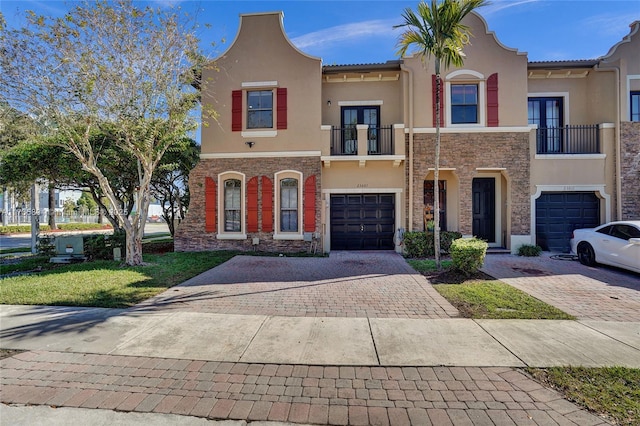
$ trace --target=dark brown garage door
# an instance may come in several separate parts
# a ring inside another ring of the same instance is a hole
[[[573,229],[584,228],[591,228],[600,225],[600,201],[594,193],[590,192],[549,192],[542,194],[536,201],[536,243],[545,250],[556,252],[569,252],[570,248],[569,242]]]
[[[330,196],[331,244],[331,250],[394,250],[395,204],[395,194],[335,194]]]

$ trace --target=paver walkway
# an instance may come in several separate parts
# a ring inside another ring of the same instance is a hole
[[[483,271],[539,299],[581,319],[590,320],[640,322],[640,275],[602,266],[588,268],[577,261],[554,260],[549,253],[543,253],[542,257],[521,257],[510,255],[495,255],[486,257]]]
[[[458,316],[458,311],[432,287],[425,278],[412,269],[401,256],[393,252],[331,252],[331,258],[261,257],[237,256],[229,261],[138,305],[138,309],[169,310],[188,310],[194,312],[311,317],[427,318],[449,318]]]
[[[19,354],[2,361],[0,399],[4,403],[93,408],[139,412],[168,413],[219,419],[286,421],[294,423],[343,425],[559,425],[577,424],[582,426],[608,424],[604,419],[589,413],[564,399],[557,392],[545,388],[517,369],[492,367],[485,368],[411,367],[349,367],[259,364],[212,362],[174,359],[36,351]]]

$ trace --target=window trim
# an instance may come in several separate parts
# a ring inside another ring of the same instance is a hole
[[[445,76],[444,80],[445,84],[445,127],[462,128],[487,127],[487,106],[486,83],[486,79],[484,75],[476,71],[463,69],[452,72]],[[459,84],[474,84],[478,86],[478,102],[477,109],[478,119],[477,123],[452,123],[452,117],[451,86]]]
[[[229,171],[218,174],[218,228],[217,239],[231,239],[236,240],[247,239],[246,230],[246,177],[244,173],[233,171]],[[224,198],[224,193],[225,181],[229,180],[234,179],[240,180],[241,196],[241,205],[240,210],[241,228],[240,232],[225,231],[224,226],[225,219]]]
[[[294,170],[283,170],[274,174],[274,227],[273,240],[303,240],[303,190],[304,182],[302,172]],[[280,206],[281,188],[281,180],[288,178],[292,178],[298,181],[298,232],[285,232],[281,231],[281,220],[280,216],[281,212]]]

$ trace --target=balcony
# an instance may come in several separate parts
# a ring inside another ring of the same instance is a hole
[[[405,124],[394,124],[377,127],[371,127],[365,124],[358,124],[350,126],[339,127],[332,125],[321,125],[322,141],[321,158],[324,167],[329,168],[332,163],[346,163],[355,162],[361,167],[366,167],[368,162],[390,162],[395,167],[399,167],[405,159]]]
[[[366,125],[351,125],[343,128],[331,127],[331,145],[330,154],[333,156],[364,155],[359,147],[359,139],[366,138],[366,155],[394,155],[394,130],[393,125],[382,126],[378,127],[369,127]]]
[[[601,149],[600,132],[600,125],[574,125],[554,128],[546,127],[541,127],[536,130],[536,154],[599,154]]]

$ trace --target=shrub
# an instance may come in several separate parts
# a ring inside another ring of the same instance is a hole
[[[122,252],[123,257],[125,254],[125,241],[126,235],[124,231],[114,231],[113,235],[105,235],[101,234],[84,237],[84,255],[90,260],[113,260],[113,249],[119,247]]]
[[[55,244],[55,236],[44,236],[39,236],[36,247],[38,254],[42,256],[54,256],[56,251]]]
[[[468,276],[476,272],[483,264],[488,245],[485,241],[474,238],[466,239],[461,238],[453,241],[451,245],[450,251],[453,264],[453,267]]]
[[[536,257],[541,255],[542,249],[541,247],[537,245],[526,244],[521,246],[518,249],[518,255],[520,256],[531,257]]]
[[[404,234],[404,247],[406,256],[412,258],[432,257],[435,255],[434,242],[434,234],[430,232],[411,231]],[[445,253],[449,253],[452,241],[456,239],[461,238],[461,234],[457,232],[442,231],[440,234],[441,252]]]

